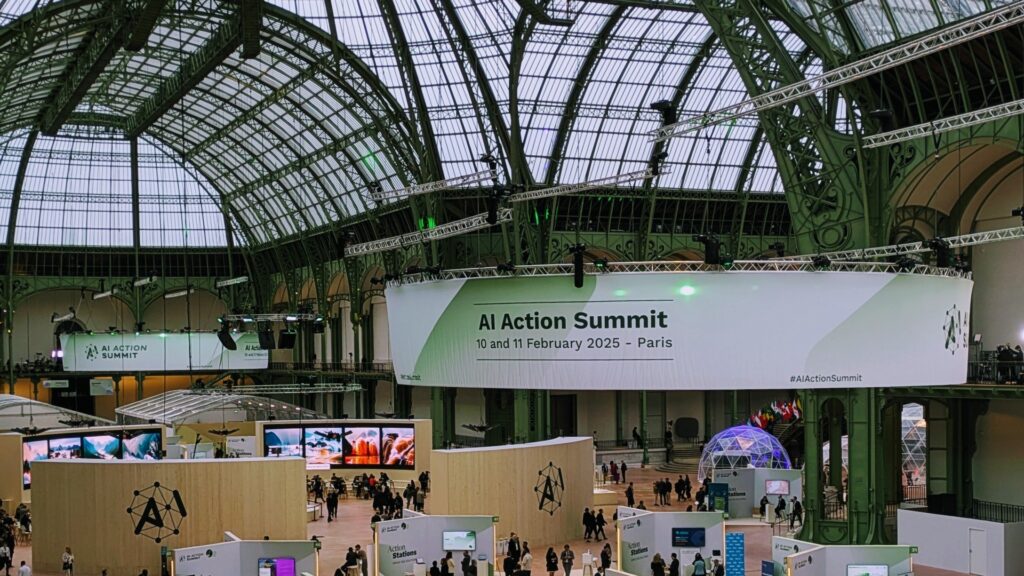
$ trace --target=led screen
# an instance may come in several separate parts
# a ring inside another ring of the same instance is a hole
[[[270,457],[303,457],[303,434],[301,428],[281,428],[279,429],[264,429],[264,455]]]
[[[31,486],[31,463],[35,461],[46,460],[48,456],[48,443],[46,439],[34,440],[26,440],[23,441],[23,487],[28,490]]]
[[[380,429],[375,427],[345,427],[344,461],[345,465],[374,466],[380,465]]]
[[[144,431],[125,431],[122,443],[122,458],[126,460],[157,460],[161,459],[162,453],[162,443],[160,431],[142,430]]]
[[[82,440],[78,435],[73,437],[54,437],[49,439],[49,450],[48,459],[76,459],[81,458]]]
[[[704,528],[692,528],[674,527],[672,530],[672,548],[700,548],[705,546],[706,536]]]
[[[766,480],[766,489],[765,491],[767,495],[789,495],[790,491],[790,482],[787,480]]]
[[[278,557],[276,558],[261,558],[258,560],[259,572],[259,576],[296,576],[297,572],[295,559],[291,557]]]
[[[118,435],[104,434],[85,436],[82,439],[82,457],[88,459],[102,459],[107,460],[118,459],[120,455],[121,440]]]
[[[306,428],[304,434],[305,451],[308,469],[324,469],[342,467],[344,456],[348,448],[348,441],[342,428],[338,427],[320,427],[316,428]]]
[[[382,436],[380,453],[383,466],[391,466],[405,468],[413,468],[415,464],[415,442],[414,427],[391,427],[382,429]]]
[[[443,550],[448,551],[476,551],[476,535],[474,531],[443,531]]]

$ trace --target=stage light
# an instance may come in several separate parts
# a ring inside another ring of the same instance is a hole
[[[515,266],[512,261],[509,261],[505,263],[500,263],[495,267],[499,273],[515,273]]]
[[[119,293],[119,289],[116,287],[102,292],[94,293],[92,297],[93,300],[98,300],[108,298]]]
[[[238,277],[224,280],[216,282],[215,285],[216,288],[222,288],[230,286],[235,285],[246,283],[249,281],[248,276],[240,276]]]
[[[685,285],[679,288],[679,293],[684,296],[691,296],[695,294],[697,290],[693,286],[689,285]]]
[[[323,318],[319,316],[313,321],[312,328],[312,332],[315,334],[323,334],[325,331],[325,322]]]
[[[217,334],[219,340],[223,347],[228,350],[237,350],[237,344],[230,334],[230,322],[225,322],[218,331]]]
[[[606,270],[608,264],[608,260],[604,258],[597,258],[599,259],[594,259],[593,263],[596,268],[601,271]]]
[[[908,256],[901,256],[895,263],[898,268],[901,272],[908,272],[913,270],[918,264],[918,262],[912,258]]]
[[[1024,225],[1024,206],[1012,209],[1011,215],[1015,217],[1020,217],[1022,221],[1022,225]]]
[[[661,114],[663,127],[664,126],[675,124],[679,121],[678,116],[678,112],[669,100],[660,100],[649,105],[650,109],[657,111]]]
[[[831,260],[827,256],[821,255],[816,255],[811,258],[812,263],[816,268],[821,269],[828,269],[831,265]]]
[[[66,321],[74,319],[76,316],[75,311],[73,307],[69,307],[69,312],[65,314],[61,315],[54,313],[51,316],[51,323],[57,323]]]
[[[298,316],[291,314],[289,314],[285,316],[284,320],[287,322],[294,322],[298,321]]]
[[[936,266],[942,268],[947,268],[951,266],[953,261],[952,254],[952,249],[948,241],[940,237],[936,237],[926,242],[926,246],[932,250],[935,254],[936,260]]]
[[[782,242],[776,242],[769,245],[768,248],[776,252],[777,257],[781,258],[785,256],[785,244]]]
[[[158,279],[155,275],[142,278],[136,279],[132,282],[134,287],[142,287],[154,282]]]
[[[424,270],[424,269],[418,266],[411,266],[406,269],[405,274],[410,275],[421,274]]]

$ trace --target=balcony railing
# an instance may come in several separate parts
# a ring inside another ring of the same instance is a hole
[[[391,362],[270,362],[268,368],[271,370],[294,371],[333,372],[380,373],[393,373],[393,366]]]
[[[1002,523],[1024,522],[1024,506],[1011,504],[974,500],[972,502],[969,514],[971,518],[988,521]]]
[[[1001,361],[991,358],[992,359],[973,360],[969,362],[968,375],[968,383],[984,383],[1011,384],[1020,383],[1021,374],[1024,374],[1024,362],[1018,361]]]

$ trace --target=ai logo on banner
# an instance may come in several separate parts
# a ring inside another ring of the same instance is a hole
[[[179,534],[181,524],[187,513],[179,492],[162,486],[157,481],[151,486],[142,490],[134,490],[131,506],[126,510],[132,519],[134,526],[134,533],[152,539],[158,543],[170,536]]]
[[[966,312],[959,310],[955,304],[954,306],[946,311],[946,318],[943,327],[945,334],[945,349],[950,350],[952,354],[956,354],[957,350],[962,348],[966,349],[968,347],[967,336],[967,316]]]
[[[561,468],[557,467],[550,462],[545,469],[538,471],[538,481],[534,489],[538,495],[539,505],[539,510],[545,511],[553,516],[556,510],[561,507],[564,490],[565,486]]]
[[[98,355],[98,347],[94,344],[89,344],[86,348],[85,355],[88,360],[94,360]]]

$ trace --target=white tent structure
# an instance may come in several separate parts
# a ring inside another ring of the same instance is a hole
[[[21,431],[30,433],[49,429],[114,424],[112,421],[16,395],[0,394],[0,431]]]
[[[326,418],[323,414],[272,398],[214,390],[172,390],[115,409],[119,422],[125,424],[140,424],[151,423],[172,426],[197,423],[216,423],[224,421],[236,421],[316,419]]]

